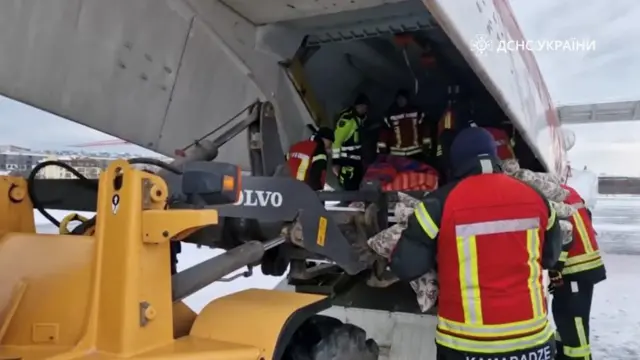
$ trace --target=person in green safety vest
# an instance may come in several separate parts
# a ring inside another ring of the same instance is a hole
[[[362,157],[362,148],[361,129],[364,121],[366,120],[369,103],[367,96],[363,94],[359,94],[355,100],[354,105],[342,111],[339,115],[334,135],[335,140],[332,146],[332,158],[333,164],[332,169],[334,173],[338,178],[340,184],[344,190],[349,191],[359,190],[360,183],[364,175],[364,167]]]

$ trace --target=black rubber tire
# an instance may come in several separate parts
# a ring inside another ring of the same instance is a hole
[[[284,355],[283,360],[377,360],[379,356],[379,347],[373,339],[367,339],[366,333],[363,329],[351,324],[345,324],[334,318],[321,315],[316,315],[305,322],[295,333]]]

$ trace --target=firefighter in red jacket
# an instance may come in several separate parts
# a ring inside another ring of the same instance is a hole
[[[384,119],[383,127],[380,132],[378,144],[378,153],[407,157],[419,161],[424,162],[429,151],[431,143],[425,118],[425,113],[415,106],[409,103],[409,93],[405,90],[399,90],[396,96],[395,102],[389,109]]]
[[[562,270],[550,275],[554,279],[549,290],[553,294],[552,311],[557,330],[557,337],[558,359],[580,359],[591,360],[591,354],[589,340],[589,321],[594,285],[606,279],[606,270],[600,254],[595,232],[592,225],[591,216],[582,198],[572,187],[562,186],[570,192],[564,202],[578,209],[570,220],[573,226],[573,234],[574,242],[568,252],[564,252],[561,257],[563,264]]]
[[[289,151],[286,155],[287,163],[292,176],[299,180],[308,184],[313,190],[318,191],[323,189],[325,184],[327,164],[327,153],[331,153],[331,147],[334,140],[334,134],[332,130],[322,126],[310,139],[299,142],[291,146]]]
[[[497,155],[499,159],[503,161],[516,158],[513,148],[511,144],[511,140],[508,134],[505,130],[494,127],[482,127],[486,130],[491,133],[496,143],[497,151]]]
[[[476,127],[462,130],[455,138],[450,149],[452,178],[450,182],[426,196],[411,217],[390,258],[390,268],[402,281],[414,280],[437,267],[439,292],[436,338],[439,360],[464,359],[486,360],[491,359],[553,359],[555,348],[552,328],[547,319],[547,305],[543,279],[543,269],[550,269],[556,266],[562,252],[571,244],[562,244],[562,236],[555,212],[546,199],[531,186],[500,172],[494,138],[486,130]]]

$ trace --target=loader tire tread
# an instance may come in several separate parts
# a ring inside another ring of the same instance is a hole
[[[334,318],[321,315],[316,315],[303,324],[294,335],[282,360],[377,360],[379,356],[379,347],[373,339],[367,339],[366,332],[361,328],[351,324],[345,324]]]

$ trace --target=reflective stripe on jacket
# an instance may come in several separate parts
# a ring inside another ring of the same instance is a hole
[[[570,219],[573,229],[574,244],[569,251],[563,254],[564,266],[562,274],[569,279],[582,280],[588,281],[596,283],[605,279],[606,277],[603,261],[601,257],[594,229],[590,217],[582,199],[575,189],[565,185],[561,186],[570,192],[564,202],[569,205],[573,206],[577,210]]]
[[[332,156],[334,164],[340,165],[345,162],[361,161],[362,157],[361,150],[361,143],[360,134],[362,123],[365,119],[359,116],[358,116],[355,110],[347,109],[341,113],[337,123],[334,136],[336,137],[332,147]]]
[[[324,180],[327,164],[327,156],[322,146],[319,142],[312,140],[305,140],[292,145],[289,151],[286,155],[287,163],[292,176],[301,181],[305,182],[315,190],[323,190],[325,179]]]
[[[390,109],[388,114],[384,119],[384,123],[380,133],[378,144],[378,153],[388,153],[398,156],[409,156],[422,153],[425,147],[430,146],[431,141],[428,135],[428,130],[425,126],[425,113],[414,107],[409,105],[402,108],[395,106]]]
[[[450,130],[454,129],[454,121],[453,110],[448,107],[444,114],[438,123],[437,132],[437,137],[438,141],[437,142],[438,144],[436,148],[436,156],[439,157],[443,155],[443,145],[441,139],[442,133],[446,130]]]
[[[527,185],[504,174],[487,174],[463,179],[451,192],[447,198],[439,227],[423,206],[417,207],[415,215],[423,230],[429,238],[438,237],[437,265],[440,287],[436,343],[462,352],[487,353],[502,353],[539,346],[551,339],[553,331],[547,320],[547,303],[543,283],[542,257],[545,233],[551,225],[556,223],[554,211],[538,193]]]

